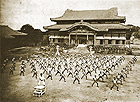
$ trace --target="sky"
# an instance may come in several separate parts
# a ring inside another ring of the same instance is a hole
[[[0,0],[1,2],[1,19],[0,24],[3,25],[7,25],[13,29],[15,30],[19,30],[23,25],[28,24],[32,25],[35,29],[40,29],[43,31],[44,31],[43,26],[48,26],[56,23],[54,22],[53,22],[49,19],[52,18],[53,18],[61,16],[64,14],[65,10],[69,9],[74,10],[98,10],[109,9],[113,7],[117,7],[118,9],[118,15],[121,16],[126,16],[126,23],[124,24],[132,24],[136,26],[140,26],[140,0]]]

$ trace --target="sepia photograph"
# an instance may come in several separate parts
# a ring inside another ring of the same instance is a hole
[[[0,102],[139,102],[140,100],[140,0],[0,0],[0,39],[1,37],[0,54]]]

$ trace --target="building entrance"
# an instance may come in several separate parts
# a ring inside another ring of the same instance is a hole
[[[87,44],[87,40],[85,39],[79,39],[79,44]]]
[[[95,31],[88,26],[82,25],[78,25],[74,27],[73,27],[72,31],[69,33],[69,45],[72,44],[79,45],[77,44],[91,45],[94,43],[94,39]]]

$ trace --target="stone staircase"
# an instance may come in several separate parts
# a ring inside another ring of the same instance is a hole
[[[80,44],[76,47],[78,48],[81,47],[79,48],[84,47],[88,46],[84,44]]]
[[[82,44],[78,45],[78,46],[71,49],[70,48],[68,52],[71,53],[89,53],[89,51],[86,46],[88,45],[83,45]]]

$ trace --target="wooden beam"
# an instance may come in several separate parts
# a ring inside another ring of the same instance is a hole
[[[69,35],[69,46],[70,44],[70,33]]]

